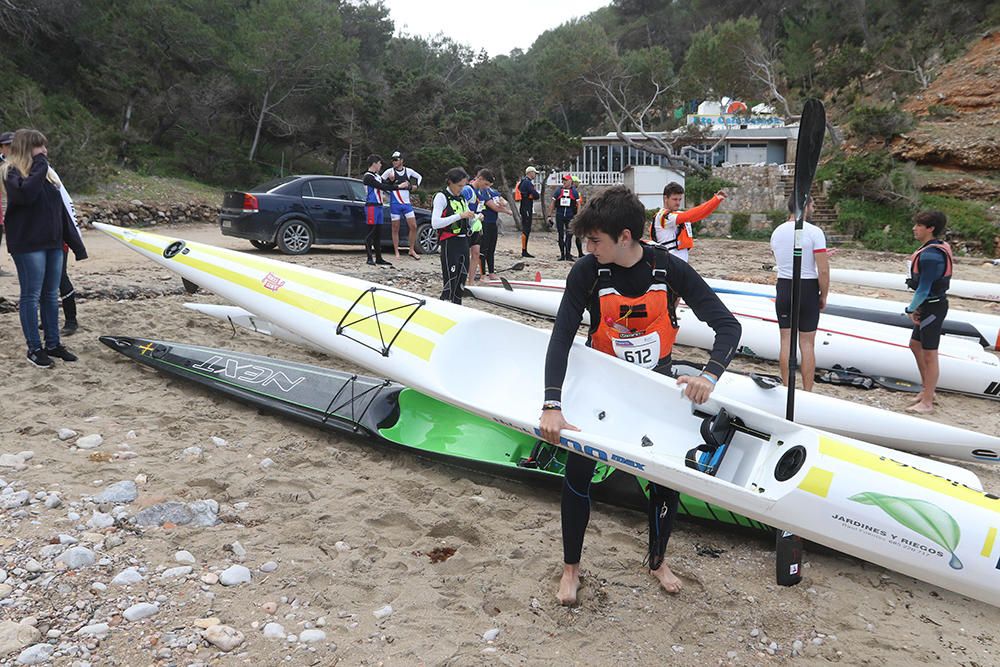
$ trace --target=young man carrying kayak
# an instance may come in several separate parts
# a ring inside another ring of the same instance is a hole
[[[573,221],[573,233],[586,239],[588,254],[576,262],[570,271],[548,348],[545,367],[545,395],[540,425],[543,439],[556,445],[561,430],[579,430],[566,419],[588,406],[567,404],[565,417],[561,397],[571,346],[585,309],[590,313],[589,347],[657,372],[670,373],[672,347],[677,333],[676,305],[682,298],[700,320],[707,322],[717,333],[709,361],[700,375],[678,377],[686,398],[697,404],[705,403],[735,352],[741,335],[741,326],[699,275],[691,267],[662,248],[639,242],[644,230],[645,207],[626,187],[615,186],[595,197]],[[577,601],[583,540],[590,514],[589,490],[596,462],[572,452],[568,456],[562,496],[562,522],[564,566],[557,596],[562,604],[571,605]],[[651,483],[649,513],[651,536],[648,560],[650,572],[667,592],[674,593],[681,589],[681,581],[662,560],[678,504],[678,493]],[[627,391],[627,387],[609,387],[607,391]]]
[[[939,372],[938,349],[942,329],[948,310],[947,291],[949,287],[953,268],[952,251],[950,245],[941,239],[947,222],[946,215],[938,211],[922,211],[913,217],[913,236],[922,244],[911,256],[908,262],[907,286],[915,291],[914,297],[905,311],[914,323],[910,346],[916,360],[921,378],[922,390],[907,410],[923,414],[932,412]]]

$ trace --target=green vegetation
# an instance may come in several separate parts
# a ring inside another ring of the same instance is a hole
[[[914,122],[912,115],[902,110],[896,105],[876,106],[859,106],[852,111],[849,118],[849,126],[853,134],[863,141],[878,139],[883,140],[883,146],[887,146],[893,138],[913,128]]]
[[[709,175],[705,176],[697,174],[690,174],[685,180],[684,186],[685,192],[685,200],[690,205],[696,205],[707,200],[720,190],[723,190],[728,187],[732,187],[734,183]]]
[[[502,187],[510,187],[528,163],[559,170],[579,150],[578,136],[609,132],[676,128],[694,100],[726,95],[752,103],[766,101],[793,115],[808,95],[829,99],[831,115],[838,123],[852,106],[849,125],[854,134],[887,142],[910,125],[908,117],[889,103],[933,79],[939,67],[1000,16],[995,0],[967,0],[944,7],[939,0],[770,0],[750,4],[733,0],[613,0],[607,7],[543,33],[529,49],[491,58],[445,38],[398,37],[385,5],[377,0],[185,0],[181,2],[136,2],[132,0],[40,0],[28,4],[0,3],[0,67],[5,73],[0,130],[34,127],[48,134],[53,163],[73,192],[91,191],[114,174],[194,179],[223,189],[244,187],[284,173],[361,174],[366,155],[402,149],[433,190],[449,166],[493,167]],[[868,159],[830,166],[838,197],[904,208],[919,203],[906,169],[879,153]],[[688,174],[689,201],[702,201],[724,184]],[[947,119],[950,109],[936,104],[931,116]]]

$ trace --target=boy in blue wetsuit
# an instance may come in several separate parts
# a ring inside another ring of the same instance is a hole
[[[910,346],[916,360],[921,378],[922,390],[907,410],[923,414],[932,413],[936,387],[939,377],[938,348],[943,324],[948,310],[947,291],[950,285],[953,265],[952,251],[950,245],[941,239],[947,221],[945,215],[938,211],[922,211],[913,217],[913,235],[922,245],[910,256],[906,285],[915,291],[913,299],[905,311],[914,323]]]

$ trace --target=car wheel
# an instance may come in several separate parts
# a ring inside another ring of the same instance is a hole
[[[280,226],[277,235],[277,246],[282,253],[293,255],[299,255],[306,254],[310,249],[314,241],[314,234],[310,226],[302,220],[294,219],[285,222]]]
[[[423,223],[417,227],[417,244],[421,253],[428,254],[437,253],[439,248],[437,231],[433,229],[430,223]]]
[[[251,240],[250,242],[253,247],[262,250],[271,250],[275,248],[277,244],[269,241]]]

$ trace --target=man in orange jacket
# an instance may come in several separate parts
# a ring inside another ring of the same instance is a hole
[[[687,262],[689,249],[693,246],[693,223],[700,221],[712,214],[727,196],[721,189],[709,200],[687,211],[680,211],[684,194],[684,187],[675,182],[670,182],[663,189],[663,207],[658,211],[650,228],[650,235],[653,242],[667,249],[670,253]]]

